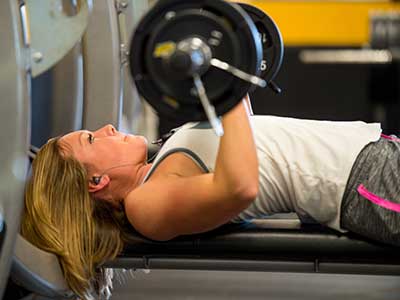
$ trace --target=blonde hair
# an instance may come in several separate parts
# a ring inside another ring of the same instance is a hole
[[[72,157],[63,155],[63,150],[57,137],[42,147],[33,162],[32,169],[32,175],[27,185],[25,196],[25,208],[22,221],[21,234],[29,241],[41,249],[55,254],[58,258],[66,280],[70,288],[82,299],[90,299],[109,294],[109,287],[111,289],[110,272],[101,267],[105,262],[114,259],[122,250],[124,242],[124,226],[126,219],[123,210],[119,211],[112,207],[104,201],[92,199],[88,190],[88,180],[86,170],[82,164]]]

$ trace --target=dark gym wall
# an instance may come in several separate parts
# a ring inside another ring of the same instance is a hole
[[[286,48],[285,55],[281,70],[275,81],[283,90],[281,94],[277,95],[269,89],[258,89],[252,94],[253,106],[255,113],[260,114],[269,114],[283,116],[302,118],[326,120],[371,120],[370,107],[367,85],[369,74],[369,67],[364,65],[344,65],[340,66],[332,65],[309,65],[302,63],[299,59],[299,54],[302,48]]]
[[[381,122],[385,132],[397,133],[400,128],[399,123],[394,112],[398,113],[400,105],[398,89],[400,81],[398,77],[398,64],[379,66],[355,64],[347,65],[308,65],[301,62],[298,54],[304,49],[293,47],[287,47],[282,67],[276,81],[283,89],[282,94],[276,95],[270,90],[257,89],[252,96],[255,114],[268,114],[293,117],[326,120],[337,120],[341,121],[362,120],[368,122]],[[378,105],[386,110],[386,119],[380,119],[376,111]]]
[[[251,96],[254,114],[264,114],[311,119],[345,121],[362,120],[368,122],[383,122],[383,127],[386,133],[395,133],[399,131],[400,127],[394,116],[390,116],[391,112],[398,110],[400,100],[398,96],[397,86],[400,81],[397,75],[396,67],[384,66],[378,68],[371,65],[352,64],[348,65],[323,64],[317,65],[302,63],[299,58],[299,53],[305,48],[299,47],[286,47],[282,67],[275,81],[283,90],[281,94],[277,95],[270,89],[257,89]],[[375,110],[378,103],[386,106],[388,120],[377,120]],[[167,120],[160,120],[160,134],[164,134],[170,129],[181,125]]]

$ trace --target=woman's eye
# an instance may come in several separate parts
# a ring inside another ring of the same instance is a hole
[[[88,135],[88,140],[91,145],[93,143],[95,138],[93,138],[95,137],[91,134]]]

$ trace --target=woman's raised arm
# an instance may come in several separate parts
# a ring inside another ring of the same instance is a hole
[[[258,191],[258,163],[256,149],[247,109],[248,101],[247,96],[243,101],[226,114],[222,118],[225,133],[220,142],[215,171],[215,179],[218,183],[228,188],[236,195],[246,196],[246,194],[255,194],[254,190]]]
[[[256,198],[258,191],[258,163],[255,145],[247,111],[243,101],[222,117],[225,134],[221,139],[214,173],[185,177],[176,174],[168,174],[147,182],[132,192],[125,200],[125,208],[128,219],[138,231],[149,238],[157,240],[167,240],[180,235],[198,233],[213,229],[227,222],[238,214],[249,205]]]

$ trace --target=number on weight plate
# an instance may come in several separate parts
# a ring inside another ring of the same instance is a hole
[[[260,37],[261,40],[263,44],[264,44],[268,41],[267,38],[266,34],[264,33],[259,33]]]
[[[260,69],[261,71],[265,71],[267,68],[267,64],[266,60],[262,60]]]

